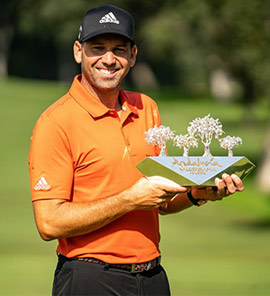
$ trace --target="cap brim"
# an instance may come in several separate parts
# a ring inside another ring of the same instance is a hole
[[[131,36],[129,36],[123,32],[120,32],[117,30],[110,29],[112,30],[105,29],[107,30],[101,30],[88,35],[78,40],[81,42],[83,42],[87,41],[92,38],[100,35],[107,34],[115,34],[120,35],[125,37],[133,44],[135,44],[135,42],[134,40],[129,37]]]

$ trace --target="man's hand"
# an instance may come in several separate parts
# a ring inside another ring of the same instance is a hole
[[[231,176],[225,173],[222,175],[222,179],[216,178],[215,182],[216,186],[216,187],[209,186],[200,188],[192,188],[192,196],[196,199],[210,200],[211,201],[221,200],[225,197],[235,193],[235,192],[244,190],[244,186],[240,178],[233,174]]]
[[[157,176],[147,177],[142,178],[137,182],[129,189],[124,193],[128,193],[127,197],[130,201],[130,197],[134,204],[134,209],[147,209],[158,208],[169,201],[172,197],[179,193],[183,193],[187,192],[187,188],[183,187],[172,181],[163,177]]]
[[[217,178],[215,181],[216,186],[199,187],[195,187],[191,188],[193,198],[197,199],[208,200],[212,201],[221,200],[225,197],[234,193],[237,191],[243,191],[244,187],[241,180],[238,176],[234,175],[223,174],[221,179]],[[179,193],[165,203],[160,207],[159,212],[164,215],[178,212],[190,207],[192,204],[188,198],[186,193]]]

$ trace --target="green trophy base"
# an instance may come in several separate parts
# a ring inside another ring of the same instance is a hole
[[[169,179],[183,186],[215,186],[215,177],[221,178],[223,173],[234,174],[238,176],[242,179],[246,177],[251,172],[255,165],[246,158],[242,156],[224,157],[214,157],[210,158],[206,157],[189,157],[169,156],[165,157],[147,157],[135,166],[147,177],[158,175]]]

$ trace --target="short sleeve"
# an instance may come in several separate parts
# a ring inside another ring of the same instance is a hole
[[[65,129],[58,123],[48,117],[41,117],[36,124],[31,139],[31,144],[29,157],[28,159],[30,176],[31,192],[31,197],[32,201],[43,199],[64,199],[68,200],[71,199],[73,179],[73,163],[68,140]]]

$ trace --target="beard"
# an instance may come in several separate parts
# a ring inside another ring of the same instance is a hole
[[[121,86],[122,81],[124,77],[120,77],[120,75],[112,78],[102,78],[98,77],[95,75],[94,75],[88,80],[91,81],[91,86],[100,91],[106,92],[116,90],[120,88]]]

